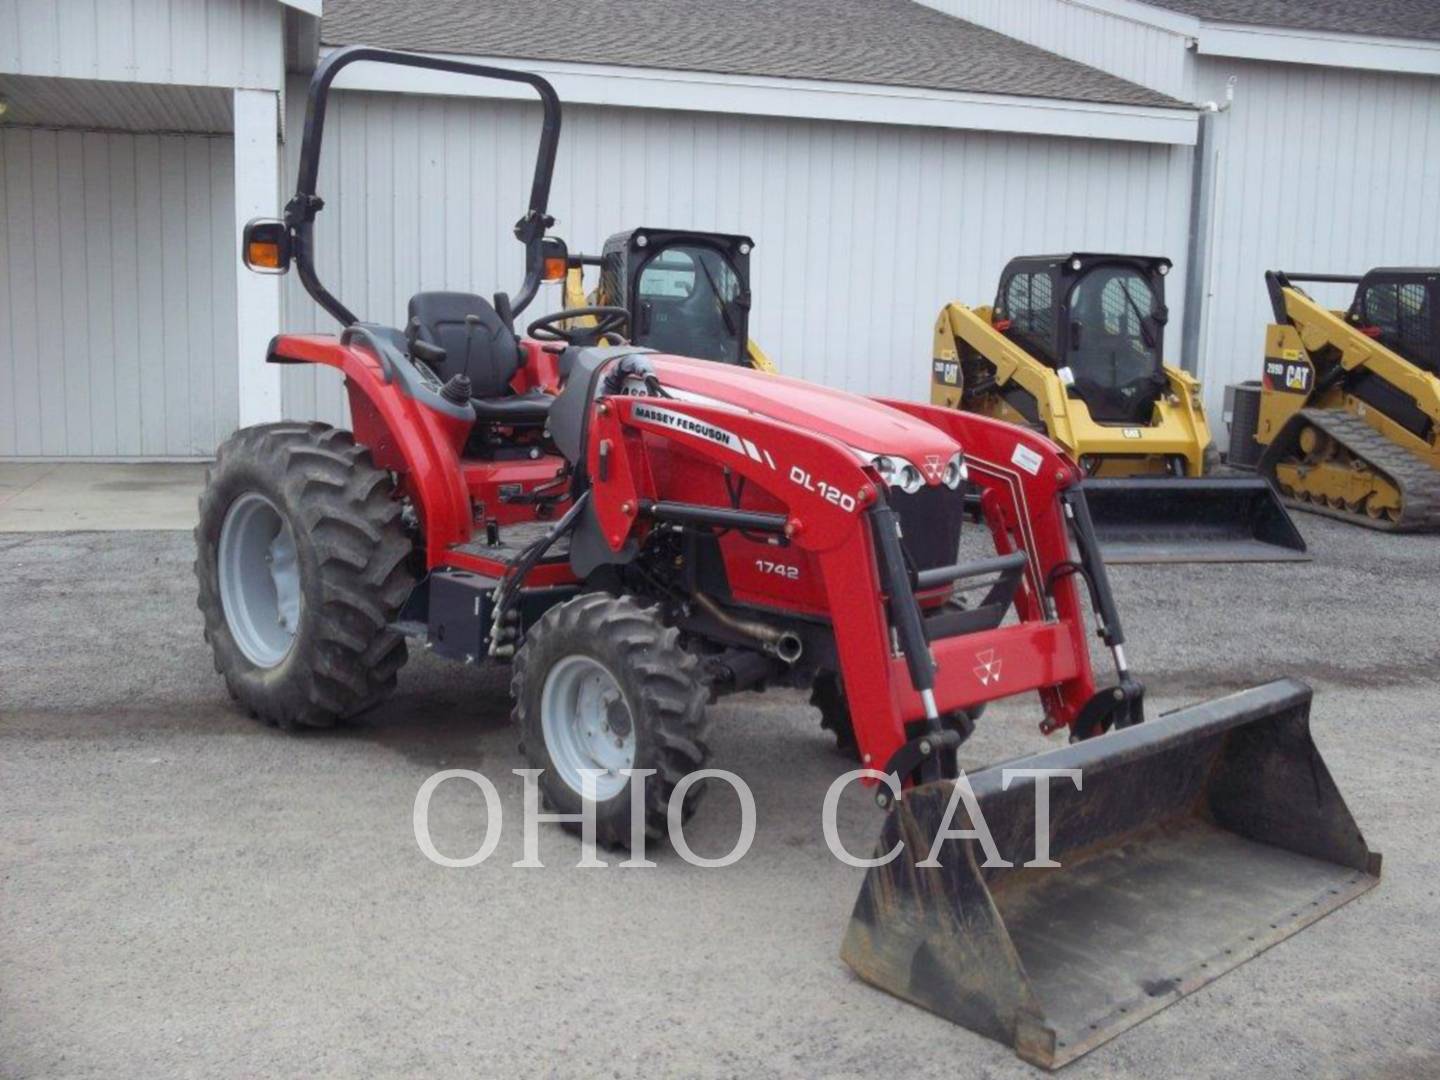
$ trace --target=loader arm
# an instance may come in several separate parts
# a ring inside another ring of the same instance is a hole
[[[592,421],[587,471],[594,480],[597,528],[617,562],[639,547],[656,521],[709,518],[722,526],[734,513],[751,514],[746,528],[771,528],[773,558],[790,552],[802,578],[814,576],[829,624],[863,761],[884,768],[910,741],[906,726],[993,700],[1037,690],[1045,707],[1042,731],[1067,727],[1100,706],[1123,717],[1139,710],[1139,687],[1131,697],[1096,692],[1076,578],[1060,569],[1071,564],[1070,536],[1061,492],[1079,483],[1078,469],[1042,437],[979,417],[923,406],[885,402],[947,433],[968,436],[998,555],[1025,554],[1025,584],[1013,597],[1019,623],[950,630],[942,618],[920,611],[917,585],[886,551],[883,527],[895,528],[876,476],[844,443],[818,432],[802,432],[773,419],[731,407],[648,397],[601,398]],[[747,502],[738,506],[699,501],[699,468],[715,472],[717,462],[744,488]],[[907,624],[913,629],[925,636],[907,641]]]
[[[1423,456],[1433,456],[1435,466],[1440,468],[1440,448],[1433,433],[1440,430],[1440,378],[1413,364],[1292,285],[1283,289],[1285,315],[1298,336],[1301,347],[1311,357],[1329,348],[1338,354],[1338,367],[1348,374],[1364,369],[1371,372],[1413,401],[1416,409],[1430,420],[1432,433],[1431,439],[1423,439],[1398,424],[1387,424],[1381,431]],[[1343,379],[1327,386],[1323,373],[1318,373],[1304,404],[1317,403],[1327,394],[1343,392]]]
[[[1080,450],[1072,424],[1064,385],[1057,372],[1038,361],[1024,349],[1009,339],[990,322],[989,309],[975,309],[953,302],[944,308],[937,323],[935,361],[938,387],[941,382],[938,376],[942,366],[946,364],[944,384],[954,386],[954,392],[945,391],[932,399],[934,404],[960,408],[965,390],[960,360],[962,343],[978,353],[994,366],[996,390],[1013,382],[1033,397],[1048,437],[1063,448],[1072,459],[1078,458]]]

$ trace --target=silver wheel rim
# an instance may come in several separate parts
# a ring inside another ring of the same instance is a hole
[[[633,715],[617,680],[605,665],[585,655],[570,655],[553,665],[547,675],[541,693],[541,726],[550,760],[560,778],[578,794],[584,795],[584,769],[602,770],[595,778],[594,796],[597,803],[616,797],[630,780],[620,770],[633,768],[635,757],[635,736]]]
[[[301,602],[300,579],[294,537],[289,526],[269,498],[250,491],[236,499],[228,509],[221,527],[218,549],[218,581],[222,607],[231,636],[246,658],[258,668],[277,667],[290,652],[298,626]]]

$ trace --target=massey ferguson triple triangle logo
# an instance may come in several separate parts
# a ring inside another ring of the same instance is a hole
[[[933,480],[939,480],[943,473],[943,467],[939,455],[926,455],[924,461],[924,466],[926,474]]]
[[[978,665],[973,670],[983,686],[989,686],[992,682],[998,683],[1001,673],[1002,661],[995,657],[995,651],[991,649],[977,653],[976,658]]]

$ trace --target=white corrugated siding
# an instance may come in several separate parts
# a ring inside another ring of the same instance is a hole
[[[1167,30],[1065,0],[919,0],[928,6],[1182,100],[1189,100],[1193,94],[1184,38]]]
[[[752,333],[786,372],[854,391],[918,398],[927,396],[932,321],[947,299],[990,303],[1004,261],[1013,255],[1062,250],[1115,248],[1184,257],[1189,151],[1142,145],[823,122],[770,120],[661,111],[567,108],[551,207],[572,250],[596,253],[608,234],[640,224],[750,233],[755,239]],[[332,98],[319,188],[329,204],[316,223],[322,277],[361,318],[402,325],[409,296],[420,289],[454,288],[487,294],[519,285],[521,250],[509,231],[524,207],[538,126],[538,108],[516,103],[349,93]],[[285,371],[285,409],[289,416],[343,417],[342,391],[332,371],[295,367]],[[286,328],[333,330],[290,275],[286,285]],[[291,84],[289,130],[301,130],[303,88]],[[1172,345],[1178,340],[1182,281],[1172,280]],[[290,139],[287,173],[292,179],[299,139]]]
[[[30,75],[125,80],[138,82],[279,89],[283,79],[283,8],[272,0],[0,0],[0,71]]]
[[[1267,269],[1356,274],[1377,265],[1440,265],[1440,79],[1391,75],[1287,64],[1266,64],[1201,57],[1200,91],[1214,96],[1232,73],[1238,77],[1234,107],[1214,123],[1217,170],[1211,288],[1201,362],[1212,410],[1219,404],[1225,383],[1259,376],[1265,326],[1272,318],[1262,275]],[[1343,286],[1313,286],[1314,295],[1333,306],[1345,306],[1354,290]]]
[[[232,143],[230,138],[12,130],[0,132],[0,456],[207,456],[236,424],[235,290]]]

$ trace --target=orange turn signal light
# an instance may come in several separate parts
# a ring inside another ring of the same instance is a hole
[[[291,239],[288,227],[279,219],[255,219],[246,224],[243,231],[241,252],[244,264],[253,271],[270,274],[281,274],[287,271],[291,260]]]
[[[246,261],[249,266],[274,269],[279,269],[281,265],[280,247],[278,243],[264,241],[252,240],[249,244],[247,250]]]
[[[568,267],[566,256],[548,256],[544,259],[543,270],[543,280],[547,282],[563,281],[566,276]]]

